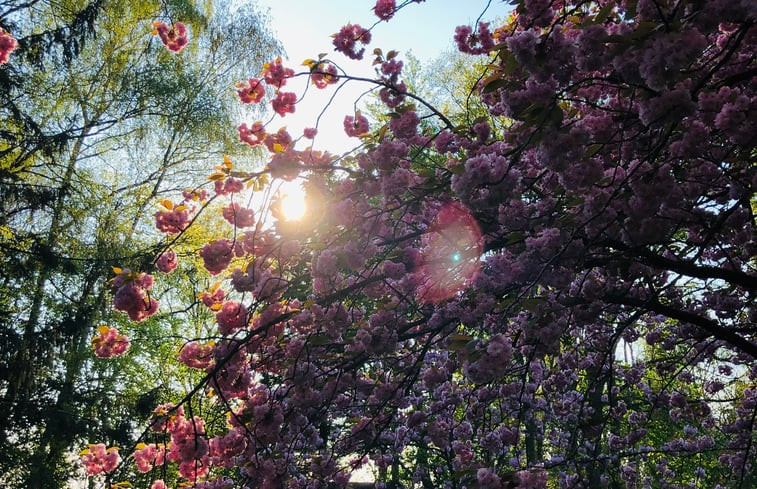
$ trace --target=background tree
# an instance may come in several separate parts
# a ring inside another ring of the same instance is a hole
[[[121,317],[110,309],[107,283],[114,265],[148,267],[157,239],[151,228],[151,209],[163,195],[173,195],[200,182],[192,169],[240,150],[228,136],[228,128],[242,114],[232,100],[232,79],[245,79],[276,47],[258,11],[231,7],[226,3],[196,5],[186,2],[39,2],[7,2],[0,13],[1,25],[18,38],[18,47],[9,63],[2,66],[0,157],[1,166],[0,243],[2,305],[0,331],[2,350],[0,389],[5,416],[0,453],[0,482],[9,486],[62,487],[70,477],[70,450],[92,435],[129,445],[134,425],[148,414],[143,409],[161,398],[156,388],[171,386],[172,374],[155,376],[161,365],[105,365],[93,358],[90,340],[97,325],[107,321],[129,330]],[[190,27],[194,45],[178,54],[167,52],[156,36],[150,40],[151,21],[179,15]],[[140,329],[139,340],[171,333],[169,320],[158,320]],[[138,346],[139,354],[158,359],[166,357],[166,348]],[[156,389],[138,394],[136,385]],[[257,40],[251,50],[248,39]]]

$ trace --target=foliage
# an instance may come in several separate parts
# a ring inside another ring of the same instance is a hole
[[[112,1],[6,2],[0,8],[0,25],[18,42],[0,69],[0,294],[0,405],[5,416],[0,443],[0,485],[12,487],[65,487],[72,476],[72,453],[91,437],[126,446],[133,445],[135,427],[145,422],[153,405],[191,374],[161,364],[181,345],[176,320],[166,316],[142,325],[137,331],[109,304],[107,283],[114,265],[141,267],[149,265],[159,238],[146,214],[156,202],[156,196],[177,192],[175,185],[194,185],[199,177],[187,169],[204,165],[234,145],[224,130],[240,115],[225,79],[262,63],[261,52],[277,48],[254,10],[231,12],[223,2],[216,2],[217,12],[189,3]],[[194,37],[194,49],[166,56],[159,38],[150,38],[150,22],[180,13]],[[118,352],[119,336],[90,343],[105,323],[132,337],[130,357],[153,359],[152,364],[95,359],[93,349],[108,356],[107,342]],[[240,58],[239,37],[256,36],[260,51],[247,49]],[[170,345],[161,345],[170,334],[178,339]],[[208,69],[204,60],[213,60],[214,69]]]

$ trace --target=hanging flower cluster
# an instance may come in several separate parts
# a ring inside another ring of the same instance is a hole
[[[104,326],[99,326],[97,330],[99,334],[93,337],[91,341],[94,352],[97,357],[104,358],[109,358],[123,354],[130,348],[130,341],[128,337],[122,334],[115,328]]]
[[[153,29],[152,34],[159,36],[162,42],[170,51],[179,52],[188,44],[187,31],[186,26],[181,22],[174,23],[172,27],[165,23],[155,21],[157,22],[153,22]]]
[[[18,45],[17,40],[6,31],[0,28],[0,65],[7,63],[9,61],[11,53],[16,49]]]

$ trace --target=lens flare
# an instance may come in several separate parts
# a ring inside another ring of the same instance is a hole
[[[442,207],[429,230],[423,239],[422,256],[422,263],[417,271],[420,284],[417,297],[424,302],[438,302],[449,298],[465,289],[478,272],[480,265],[480,258],[483,252],[483,242],[481,230],[475,218],[460,204],[455,202]]]
[[[286,185],[282,185],[281,191],[282,195],[280,203],[282,215],[286,221],[296,221],[300,219],[304,216],[307,208],[304,188],[297,182],[293,182]]]

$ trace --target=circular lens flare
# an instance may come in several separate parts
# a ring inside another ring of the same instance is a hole
[[[450,298],[467,287],[479,270],[481,256],[483,252],[483,242],[481,230],[475,218],[459,202],[446,205],[440,210],[428,232],[423,238],[422,263],[418,270],[420,285],[417,293],[420,300],[427,302],[437,302]]]

